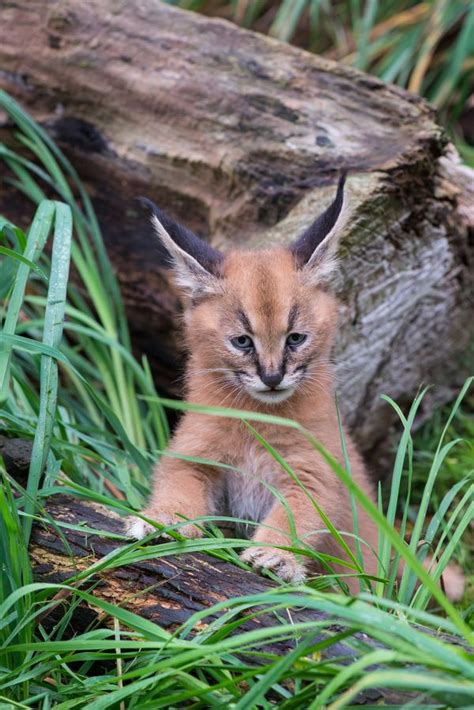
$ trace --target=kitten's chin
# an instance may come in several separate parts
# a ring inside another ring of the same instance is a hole
[[[289,387],[279,390],[255,390],[249,389],[247,390],[251,397],[260,402],[267,404],[278,404],[286,400],[291,397],[295,390],[295,387]]]

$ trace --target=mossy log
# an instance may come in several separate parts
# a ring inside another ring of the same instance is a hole
[[[427,394],[420,422],[436,403],[449,400],[470,367],[465,352],[473,337],[473,241],[473,172],[461,166],[432,110],[422,99],[357,71],[221,21],[174,9],[155,0],[31,0],[27,3],[13,0],[0,6],[0,85],[24,104],[67,152],[90,191],[120,280],[136,347],[149,356],[160,390],[179,393],[182,356],[178,324],[179,301],[152,241],[149,226],[132,199],[145,194],[218,247],[251,246],[287,241],[304,228],[333,194],[335,179],[343,168],[351,171],[348,186],[353,214],[341,246],[342,276],[338,289],[342,300],[341,329],[336,348],[340,405],[360,447],[367,453],[384,444],[397,416],[379,395],[386,392],[403,405],[411,400],[422,382],[437,385]],[[25,223],[32,212],[8,189],[0,200],[0,211]]]

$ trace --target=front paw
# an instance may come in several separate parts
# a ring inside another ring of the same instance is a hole
[[[142,512],[144,516],[166,527],[175,526],[175,531],[183,536],[187,538],[193,538],[202,537],[203,533],[199,528],[192,524],[184,523],[183,519],[174,514],[168,513],[162,510],[146,510]],[[139,540],[154,532],[167,539],[172,539],[170,535],[160,531],[155,527],[141,518],[134,516],[129,516],[125,522],[125,533],[128,537]]]
[[[124,524],[124,533],[127,537],[138,540],[142,539],[155,530],[157,530],[154,527],[142,519],[135,516],[130,516],[125,519]]]
[[[250,564],[257,569],[269,569],[279,576],[283,580],[295,584],[302,584],[305,580],[305,569],[303,565],[299,563],[294,554],[285,550],[271,547],[249,547],[239,556],[242,560]]]

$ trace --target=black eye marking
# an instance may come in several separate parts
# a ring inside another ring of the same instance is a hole
[[[300,333],[293,332],[295,333],[290,333],[287,337],[286,341],[286,345],[293,348],[297,347],[307,340],[307,335]]]
[[[245,335],[240,335],[235,337],[231,338],[230,343],[236,348],[240,350],[249,352],[254,350],[254,344],[252,340],[249,336]]]

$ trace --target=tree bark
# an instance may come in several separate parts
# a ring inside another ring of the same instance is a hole
[[[0,85],[24,104],[47,128],[66,151],[90,190],[123,291],[136,347],[149,356],[160,390],[179,393],[180,349],[178,327],[179,301],[152,241],[147,223],[131,199],[143,193],[220,248],[288,242],[312,220],[334,193],[334,184],[341,169],[350,170],[348,188],[353,214],[341,246],[342,279],[337,289],[342,301],[341,326],[336,348],[340,405],[356,439],[365,454],[385,445],[397,415],[379,396],[385,392],[403,405],[410,402],[422,382],[436,384],[427,396],[420,421],[459,387],[470,367],[465,351],[473,336],[473,243],[472,172],[460,165],[431,108],[422,99],[362,73],[220,21],[171,8],[155,0],[31,0],[27,3],[11,1],[0,9]],[[6,190],[0,209],[11,217],[26,219],[23,203]]]

